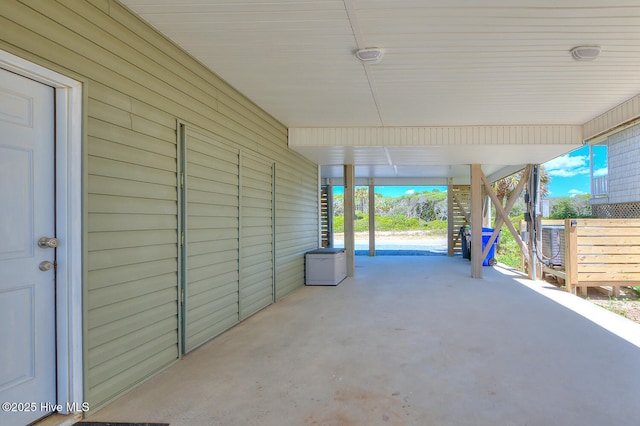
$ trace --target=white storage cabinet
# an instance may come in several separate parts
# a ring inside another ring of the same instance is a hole
[[[337,285],[346,278],[346,256],[344,248],[321,248],[306,253],[305,257],[306,267],[306,285],[324,285],[333,286]]]

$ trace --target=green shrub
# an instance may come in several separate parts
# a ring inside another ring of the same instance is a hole
[[[354,232],[364,232],[368,230],[368,219],[369,221],[368,215],[359,214],[354,222]],[[344,233],[344,216],[334,216],[334,233]]]
[[[446,220],[435,220],[427,222],[427,223],[425,228],[431,232],[433,234],[442,235],[446,236],[448,229],[448,224]]]
[[[368,230],[369,220],[369,216],[367,215],[360,215],[356,216],[358,217],[354,222],[354,231],[357,232],[365,232]]]
[[[496,259],[500,262],[513,268],[520,269],[522,265],[522,256],[520,248],[515,239],[506,225],[502,226],[499,238],[499,246],[496,255]],[[518,228],[518,224],[521,219],[513,217],[512,222],[517,230]]]
[[[406,217],[405,215],[398,214],[386,216],[376,216],[376,231],[413,230],[428,230],[435,234],[446,234],[447,230],[447,220],[442,220],[424,221],[416,217]],[[368,230],[369,220],[369,216],[364,214],[359,214],[354,222],[354,228],[355,232],[364,232]],[[334,216],[334,233],[344,233],[344,216]]]

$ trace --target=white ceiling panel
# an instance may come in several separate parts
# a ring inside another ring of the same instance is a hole
[[[121,0],[127,6],[288,127],[392,127],[546,125],[582,125],[640,93],[640,2],[636,0],[181,0]],[[373,174],[388,174],[390,169],[428,164],[455,165],[463,161],[494,160],[498,154],[501,163],[520,164],[546,161],[575,147],[567,144],[534,152],[522,147],[460,152],[422,147],[406,151],[376,148],[295,147],[316,163],[329,165],[348,160],[365,167],[381,166],[387,169],[366,169]],[[577,45],[596,45],[602,48],[601,55],[591,63],[572,60],[570,50]],[[380,64],[364,65],[353,56],[358,48],[381,47],[385,54]]]

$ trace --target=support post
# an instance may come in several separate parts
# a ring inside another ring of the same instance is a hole
[[[368,188],[369,216],[369,256],[375,256],[375,187],[372,179],[370,179]]]
[[[542,216],[537,213],[535,218],[536,224],[536,229],[537,231],[535,237],[535,250],[541,250],[542,246]],[[542,280],[544,279],[543,270],[543,262],[539,261],[537,256],[535,252],[532,254],[535,259],[536,275],[537,279]]]
[[[447,192],[447,218],[448,252],[448,256],[451,257],[454,255],[455,233],[454,227],[453,204],[453,179],[449,177],[448,181]]]
[[[590,172],[589,177],[590,175],[590,191],[591,197],[595,197],[595,189],[593,171],[594,158],[593,157],[593,146],[591,143],[588,144],[589,148],[589,156]]]
[[[529,201],[526,205],[530,220],[528,224],[529,235],[528,248],[528,256],[529,262],[527,271],[529,279],[533,280],[537,280],[537,272],[538,264],[535,252],[536,236],[537,231],[536,226],[536,207],[535,205],[537,196],[536,193],[536,181],[537,172],[534,166],[529,165],[530,171],[528,182],[527,192],[529,196]]]
[[[571,293],[574,293],[574,286],[578,285],[577,262],[577,221],[573,219],[565,219],[565,224],[564,228],[565,236],[565,280],[566,290]]]
[[[319,164],[317,167],[317,199],[318,219],[317,223],[318,227],[318,240],[317,247],[323,247],[322,228],[322,186],[321,167]]]
[[[536,230],[535,237],[535,244],[536,253],[534,253],[536,270],[536,275],[539,279],[543,279],[543,264],[539,260],[537,254],[537,250],[541,250],[542,244],[542,230],[541,223],[542,219],[541,210],[540,181],[540,165],[535,165],[531,167],[534,172],[535,179],[534,183],[535,187],[535,207],[534,205]]]
[[[347,276],[354,276],[355,268],[355,242],[354,225],[355,205],[354,182],[354,165],[344,165],[344,241],[346,256]]]
[[[482,264],[483,260],[482,255],[482,177],[483,173],[480,164],[473,164],[470,166],[471,172],[471,183],[470,187],[471,203],[471,228],[472,232],[471,245],[471,276],[474,278],[482,278]]]
[[[329,247],[334,247],[334,217],[333,194],[333,186],[332,179],[327,179],[327,205],[328,235],[328,239]]]

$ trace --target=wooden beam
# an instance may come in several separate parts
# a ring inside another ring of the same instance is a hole
[[[344,241],[346,256],[347,276],[354,276],[355,270],[355,242],[354,225],[355,205],[354,182],[354,165],[344,165]]]
[[[447,195],[447,218],[448,252],[448,256],[451,257],[454,255],[454,249],[456,241],[454,226],[453,221],[454,221],[453,208],[453,200],[454,196],[453,191],[453,178],[448,178]]]
[[[369,256],[375,256],[375,187],[373,183],[373,179],[371,179],[368,188],[369,215]]]
[[[483,257],[481,256],[482,250],[482,179],[484,176],[480,164],[471,164],[471,185],[470,189],[471,199],[471,227],[472,231],[471,246],[471,276],[474,278],[482,278],[482,269]]]
[[[517,231],[509,219],[508,215],[502,207],[499,202],[495,193],[491,190],[489,194],[495,207],[497,217],[501,217],[514,237],[527,261],[529,260],[528,251],[521,238]],[[490,184],[484,174],[481,174],[481,178],[485,185],[485,186],[490,187]]]
[[[565,219],[565,271],[566,279],[565,283],[567,291],[573,293],[574,286],[578,285],[577,256],[577,227],[572,225],[576,221],[571,219]]]
[[[544,264],[542,268],[545,273],[546,273],[550,275],[553,275],[562,280],[566,280],[566,272],[558,269],[555,269],[545,265]]]
[[[508,216],[515,202],[522,192],[530,174],[530,167],[526,167],[523,177],[515,188],[504,209],[508,222],[511,223]],[[500,214],[496,218],[495,228],[483,252],[483,259],[486,257],[493,243],[494,243],[498,236],[503,223],[505,223],[505,219]],[[490,184],[487,189],[487,195],[492,199],[498,199]],[[526,251],[523,251],[523,255],[528,260],[528,255]],[[484,179],[487,183],[488,180]],[[491,194],[493,194],[493,198],[492,198]]]
[[[468,223],[471,224],[471,216],[470,214],[464,207],[460,202],[455,194],[454,194],[453,198],[454,202],[463,213]]]
[[[333,193],[333,186],[329,179],[327,187],[327,208],[328,214],[327,212],[328,220],[328,235],[329,247],[334,247],[334,224],[333,226],[334,218]]]

